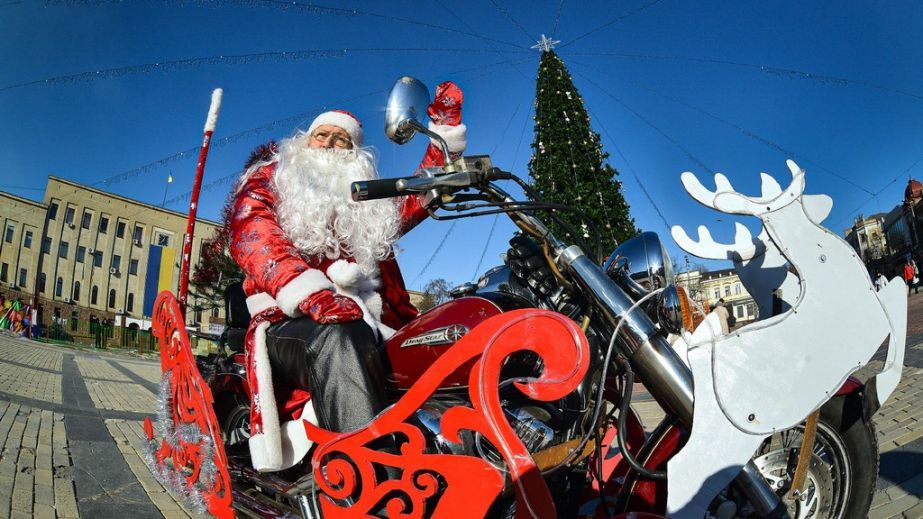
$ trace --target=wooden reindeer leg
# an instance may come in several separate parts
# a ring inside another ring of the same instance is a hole
[[[792,485],[786,499],[793,501],[799,499],[802,494],[802,490],[813,451],[814,443],[820,411],[819,409],[808,416],[805,426],[796,468],[793,478]]]

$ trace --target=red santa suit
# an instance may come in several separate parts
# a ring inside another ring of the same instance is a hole
[[[303,254],[281,226],[277,211],[279,197],[274,182],[279,161],[277,152],[266,161],[255,164],[248,169],[237,189],[230,227],[231,255],[245,273],[244,289],[251,318],[246,340],[247,371],[251,401],[251,436],[249,443],[253,466],[260,471],[280,470],[298,462],[311,447],[300,421],[311,417],[302,415],[308,396],[305,391],[274,388],[266,341],[266,328],[283,319],[300,316],[299,304],[313,294],[323,290],[332,290],[353,299],[363,311],[363,319],[385,337],[419,314],[411,303],[398,266],[393,254],[378,262],[371,273],[347,253],[334,258]],[[461,91],[450,81],[437,87],[436,99],[430,107],[431,128],[446,139],[451,151],[460,153],[465,147],[465,126],[460,123]],[[419,196],[410,196],[400,202],[398,214],[400,234],[407,232],[428,216]],[[344,118],[345,112],[327,112],[314,121],[311,129],[321,124],[334,124],[347,130],[353,138],[354,145],[361,146],[361,127]],[[440,166],[443,161],[441,151],[431,142],[420,167]]]

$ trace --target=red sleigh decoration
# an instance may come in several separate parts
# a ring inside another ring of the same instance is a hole
[[[306,433],[317,445],[312,462],[324,518],[365,517],[378,511],[397,518],[483,517],[504,489],[505,473],[484,459],[462,455],[427,454],[423,433],[408,421],[449,375],[462,366],[473,362],[468,389],[471,404],[448,408],[441,418],[442,435],[451,442],[461,442],[466,431],[474,431],[496,448],[503,459],[515,492],[518,517],[555,517],[555,507],[549,491],[533,458],[507,421],[499,399],[500,371],[509,355],[519,352],[532,352],[542,359],[543,371],[539,377],[514,381],[518,390],[533,399],[548,401],[559,399],[574,390],[586,374],[589,365],[587,339],[574,322],[558,314],[529,308],[499,315],[484,321],[439,358],[399,401],[361,430],[342,434],[324,430],[305,422]],[[150,468],[173,492],[203,503],[199,508],[219,517],[233,517],[231,485],[219,429],[212,408],[212,395],[196,366],[175,297],[165,291],[156,300],[153,330],[161,346],[163,406],[156,429],[148,418],[144,425],[150,444]],[[374,441],[394,434],[401,443],[400,455],[376,450]],[[394,478],[379,480],[375,468],[388,467]],[[154,432],[160,433],[159,447]]]
[[[487,461],[471,456],[426,454],[423,433],[406,422],[439,387],[440,382],[465,363],[476,360],[469,379],[470,407],[461,405],[447,409],[441,420],[442,433],[449,441],[460,442],[463,430],[477,432],[497,449],[503,458],[515,489],[518,517],[555,517],[555,508],[549,491],[535,462],[507,421],[499,399],[500,370],[508,356],[526,350],[542,358],[544,369],[539,377],[515,382],[517,388],[531,398],[547,401],[558,399],[573,391],[586,374],[589,362],[587,339],[574,322],[558,314],[539,310],[527,309],[502,314],[483,322],[438,359],[398,402],[361,430],[340,434],[324,430],[305,422],[308,436],[319,444],[312,459],[324,517],[363,517],[382,510],[390,517],[482,517],[503,489],[505,475]],[[376,440],[392,434],[404,440],[399,455],[378,451],[369,445]],[[377,480],[375,465],[400,473],[400,478]]]
[[[162,374],[160,410],[156,427],[148,417],[143,424],[149,441],[147,461],[154,475],[175,495],[184,497],[187,504],[197,511],[207,511],[216,517],[225,518],[235,517],[231,508],[232,491],[223,444],[212,405],[213,397],[209,388],[199,373],[177,301],[170,292],[161,292],[155,301],[152,330],[160,345]]]

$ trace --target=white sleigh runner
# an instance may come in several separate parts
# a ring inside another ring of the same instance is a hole
[[[678,225],[671,234],[682,249],[702,258],[732,260],[744,285],[754,298],[762,315],[772,315],[774,293],[781,298],[781,313],[723,336],[716,315],[710,314],[694,332],[677,340],[678,350],[686,349],[695,384],[693,425],[687,445],[668,463],[668,473],[679,475],[668,479],[668,517],[702,517],[715,495],[729,484],[763,441],[774,432],[796,426],[828,400],[853,372],[867,364],[882,342],[889,337],[887,357],[883,370],[870,387],[881,405],[888,398],[901,378],[906,334],[907,309],[906,286],[898,279],[876,292],[864,264],[846,242],[820,225],[832,208],[832,200],[825,195],[804,195],[805,173],[792,161],[787,161],[793,179],[784,191],[771,176],[762,173],[762,196],[754,199],[735,192],[725,176],[715,174],[716,191],[707,190],[691,172],[682,174],[683,186],[697,202],[725,213],[759,217],[764,229],[755,240],[744,225],[737,224],[734,245],[717,244],[705,227],[699,227],[699,241],[691,240]]]

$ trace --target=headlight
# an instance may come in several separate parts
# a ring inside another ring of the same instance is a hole
[[[644,232],[622,243],[609,257],[604,265],[604,269],[610,277],[637,299],[653,290],[671,285],[674,281],[674,274],[671,260],[663,244],[655,232]]]

